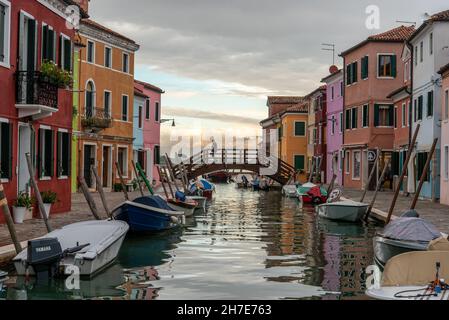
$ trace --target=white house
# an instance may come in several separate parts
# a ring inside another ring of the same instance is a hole
[[[413,88],[412,92],[413,106],[412,123],[414,132],[419,122],[421,125],[414,156],[415,175],[416,185],[421,176],[432,145],[435,138],[439,139],[437,150],[432,160],[430,171],[427,177],[421,193],[421,197],[434,200],[439,199],[440,195],[440,166],[441,114],[441,76],[438,72],[442,66],[446,65],[449,61],[449,10],[447,10],[433,15],[419,27],[409,40],[409,44],[413,47]]]

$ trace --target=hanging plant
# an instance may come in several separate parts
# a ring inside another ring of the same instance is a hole
[[[40,71],[41,75],[44,79],[44,80],[56,85],[60,88],[66,88],[72,86],[73,80],[72,75],[67,71],[60,69],[56,64],[51,61],[44,61],[41,66]]]

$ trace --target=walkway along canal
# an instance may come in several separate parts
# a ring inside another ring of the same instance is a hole
[[[364,299],[365,279],[364,269],[373,263],[372,240],[376,226],[337,223],[318,218],[311,209],[304,210],[299,207],[296,199],[283,199],[280,191],[264,192],[236,189],[235,184],[217,185],[217,192],[206,213],[200,213],[190,220],[186,229],[152,236],[129,236],[125,242],[116,264],[92,280],[82,280],[81,290],[67,291],[62,281],[47,285],[34,284],[32,278],[28,284],[23,278],[12,278],[7,284],[6,290],[0,293],[0,298],[7,299],[178,299],[182,300],[197,299]]]

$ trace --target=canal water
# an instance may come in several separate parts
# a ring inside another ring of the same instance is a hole
[[[163,234],[144,236],[128,236],[123,246],[117,263],[90,281],[82,280],[79,290],[66,290],[63,281],[56,281],[50,284],[40,284],[31,279],[13,278],[0,293],[0,299],[110,299],[114,300],[129,299],[136,300],[169,299],[184,300],[201,299],[364,299],[365,281],[365,268],[373,263],[372,239],[376,229],[376,225],[362,225],[331,222],[317,217],[311,208],[300,209],[297,199],[284,199],[279,191],[261,192],[237,189],[234,184],[217,186],[217,191],[206,212],[199,213],[189,221],[186,229]]]

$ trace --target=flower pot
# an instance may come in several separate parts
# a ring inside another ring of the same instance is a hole
[[[46,217],[48,220],[50,216],[50,212],[51,210],[52,204],[48,203],[44,203],[45,213],[46,213]]]
[[[22,224],[24,221],[26,215],[29,211],[30,210],[25,207],[13,207],[13,211],[14,221],[16,224]]]

